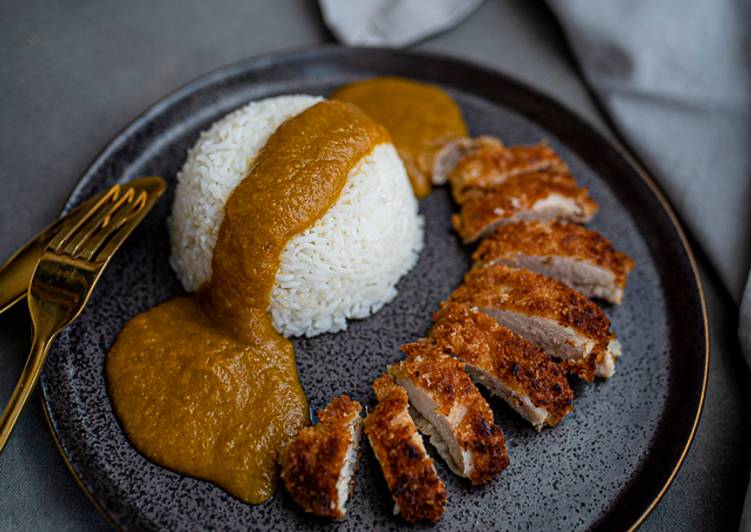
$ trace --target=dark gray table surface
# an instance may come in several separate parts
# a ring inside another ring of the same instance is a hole
[[[216,67],[272,50],[331,41],[313,1],[180,0],[112,2],[0,0],[0,228],[0,260],[9,255],[57,214],[72,187],[95,155],[115,134],[145,108],[179,86]],[[699,253],[709,310],[712,348],[708,396],[696,439],[675,482],[643,527],[647,530],[684,530],[737,529],[751,458],[751,381],[736,338],[737,309]],[[541,3],[489,0],[458,28],[423,42],[417,48],[442,52],[496,67],[559,99],[608,135],[607,126],[579,76],[555,22]],[[0,457],[0,530],[90,530],[107,528],[107,524],[78,488],[53,444],[36,397],[25,411],[6,451]],[[27,355],[29,322],[24,308],[20,306],[0,318],[0,401],[5,402]]]

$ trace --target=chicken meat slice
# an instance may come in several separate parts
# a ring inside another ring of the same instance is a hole
[[[427,453],[421,437],[409,412],[409,403],[406,391],[394,383],[390,375],[382,375],[372,384],[379,404],[369,412],[365,420],[365,432],[383,473],[387,485],[395,503],[395,513],[400,513],[404,519],[410,522],[425,521],[437,522],[441,518],[447,499],[447,494],[444,484],[437,474],[433,461]]]
[[[282,476],[287,490],[295,502],[305,511],[319,516],[336,519],[343,519],[346,512],[346,503],[353,486],[353,480],[361,431],[361,405],[344,395],[334,399],[328,406],[318,412],[319,421],[317,425],[305,428],[289,443],[281,455]]]
[[[512,267],[523,268],[558,279],[587,296],[599,298],[616,304],[621,303],[628,275],[635,264],[629,256],[616,250],[611,242],[598,232],[573,224],[567,224],[554,221],[519,221],[500,226],[488,237],[481,242],[473,256],[475,263],[489,265],[501,263]]]
[[[408,358],[390,367],[389,372],[398,384],[406,389],[412,408],[429,423],[417,426],[431,436],[431,441],[453,471],[476,485],[487,483],[507,467],[509,460],[502,431],[494,423],[492,411],[465,371],[462,363],[426,342],[415,342],[402,347]]]
[[[585,188],[578,187],[575,179],[567,173],[535,172],[510,177],[500,184],[487,188],[473,188],[466,190],[458,201],[460,212],[452,216],[452,224],[465,243],[473,242],[490,234],[500,225],[521,220],[556,220],[580,223],[588,222],[597,211],[598,207]]]
[[[446,183],[448,179],[464,156],[484,148],[493,149],[503,149],[504,145],[498,138],[489,136],[473,137],[463,137],[451,140],[444,145],[436,154],[433,162],[432,179],[433,185],[442,185]]]
[[[463,283],[450,295],[450,300],[476,308],[492,317],[501,324],[539,346],[549,355],[562,360],[566,369],[590,382],[596,376],[608,378],[614,374],[616,359],[621,355],[621,346],[611,330],[609,318],[595,303],[562,282],[527,270],[513,268],[500,264],[474,268],[466,275]]]
[[[483,188],[497,184],[512,176],[526,173],[544,171],[568,173],[568,168],[566,164],[545,141],[532,145],[505,146],[500,139],[490,136],[481,136],[473,138],[468,137],[456,139],[447,143],[436,153],[432,175],[434,185],[441,185],[450,180],[455,194],[461,196],[462,190],[468,187],[478,187]]]
[[[449,179],[454,197],[460,201],[466,191],[475,188],[491,188],[504,182],[509,178],[520,175],[537,172],[562,173],[567,174],[569,170],[566,164],[553,150],[547,143],[543,142],[533,145],[504,146],[499,143],[486,142],[478,143],[472,148],[466,151],[449,174]]]
[[[554,426],[565,416],[572,411],[573,394],[563,371],[542,349],[500,324],[485,314],[463,304],[447,302],[434,315],[434,323],[429,339],[441,349],[458,357],[465,363],[465,367],[471,378],[505,401],[539,431],[544,425]]]

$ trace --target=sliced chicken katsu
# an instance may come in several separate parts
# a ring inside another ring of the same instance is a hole
[[[453,471],[476,485],[488,482],[505,469],[509,462],[502,431],[494,424],[492,411],[464,369],[463,364],[434,346],[424,342],[414,342],[402,347],[408,358],[390,367],[389,372],[398,384],[404,387],[414,408],[430,425],[421,424],[416,418],[416,423],[431,437],[431,441]]]
[[[535,172],[510,177],[500,184],[487,188],[472,188],[465,191],[459,200],[460,213],[452,216],[453,227],[467,244],[490,234],[500,225],[521,220],[557,220],[581,223],[589,221],[597,211],[598,205],[589,195],[587,189],[578,187],[575,179],[567,173]]]
[[[484,148],[504,148],[503,144],[498,138],[490,136],[482,136],[474,138],[468,137],[457,138],[446,143],[436,154],[433,162],[432,181],[434,185],[441,185],[445,184],[452,173],[464,156],[476,150]]]
[[[406,391],[394,383],[390,375],[383,375],[372,384],[379,404],[365,418],[365,431],[371,446],[380,465],[386,482],[395,503],[395,513],[401,513],[404,519],[410,522],[426,520],[436,522],[441,518],[447,499],[447,495],[444,484],[438,476],[432,460],[426,451],[421,437],[409,412],[409,403]]]
[[[438,153],[434,161],[433,182],[438,185],[450,180],[453,192],[457,198],[461,197],[463,190],[469,187],[486,188],[500,183],[512,176],[527,173],[543,171],[567,173],[569,169],[565,163],[546,142],[530,145],[505,146],[499,139],[489,136],[482,136],[475,138],[461,138],[448,143]]]
[[[616,250],[610,241],[598,232],[577,225],[557,222],[521,221],[500,226],[488,237],[481,242],[473,256],[474,262],[482,264],[504,264],[514,267],[525,268],[562,281],[589,297],[597,297],[616,304],[621,303],[629,272],[634,264],[630,257]]]
[[[562,282],[527,270],[513,268],[500,264],[481,267],[474,267],[466,276],[462,285],[452,293],[449,300],[474,307],[491,316],[503,325],[541,347],[549,355],[563,360],[564,367],[590,382],[594,376],[609,378],[614,372],[615,361],[621,355],[621,347],[610,328],[610,321],[602,310],[592,301]]]
[[[289,443],[282,455],[282,477],[288,491],[295,502],[307,512],[334,519],[342,519],[345,515],[345,505],[353,485],[353,479],[361,430],[361,405],[344,395],[335,399],[318,414],[320,420],[317,425],[305,428]]]
[[[511,177],[535,172],[568,173],[568,167],[549,146],[544,142],[534,145],[503,146],[499,143],[482,142],[464,154],[449,175],[449,180],[452,187],[452,193],[456,199],[460,200],[468,189],[475,188],[491,188],[504,182]]]
[[[538,430],[545,425],[554,426],[572,410],[573,393],[561,368],[542,349],[498,323],[492,318],[463,304],[447,302],[433,316],[435,323],[430,335],[430,340],[443,350],[452,353],[464,362],[466,370],[475,382],[479,382],[492,393],[500,397]]]

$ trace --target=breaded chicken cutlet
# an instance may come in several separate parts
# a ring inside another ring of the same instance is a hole
[[[598,210],[597,204],[589,195],[587,189],[579,187],[573,177],[568,173],[536,172],[512,176],[501,183],[487,188],[471,188],[464,191],[458,201],[460,212],[452,216],[452,224],[465,243],[471,243],[490,234],[500,225],[521,220],[556,220],[580,223],[588,222]]]
[[[492,411],[464,369],[463,364],[434,346],[424,342],[414,342],[403,346],[402,350],[408,358],[391,366],[388,370],[396,382],[406,390],[413,408],[429,423],[431,427],[423,427],[431,437],[431,442],[455,473],[470,480],[475,485],[486,483],[491,480],[507,467],[509,460],[502,431],[494,423]]]
[[[474,138],[461,138],[447,143],[438,153],[434,161],[433,183],[439,185],[451,180],[452,191],[456,198],[460,198],[464,190],[471,187],[484,188],[499,184],[508,178],[519,174],[544,171],[564,173],[568,173],[568,166],[545,141],[532,145],[505,146],[500,139],[490,136],[481,136]]]
[[[562,281],[587,296],[599,298],[616,304],[621,302],[629,273],[634,264],[630,257],[616,250],[611,242],[598,232],[573,224],[567,224],[554,221],[519,221],[500,226],[480,243],[472,258],[477,264],[504,264],[508,266],[527,269]]]
[[[539,346],[549,355],[561,359],[568,370],[589,381],[596,376],[608,378],[614,373],[615,360],[621,355],[621,347],[610,327],[610,321],[600,307],[578,292],[560,281],[527,270],[513,268],[500,264],[474,268],[465,276],[464,282],[450,295],[450,300],[476,308],[492,317],[501,324]]]
[[[445,486],[438,476],[432,460],[426,451],[421,437],[409,412],[409,403],[407,393],[403,388],[395,384],[390,375],[382,375],[372,384],[379,404],[369,412],[365,420],[365,432],[376,457],[380,465],[387,485],[395,503],[395,513],[399,512],[406,521],[413,522],[426,520],[437,522],[443,513],[447,498]]]
[[[436,154],[433,161],[432,182],[435,185],[442,185],[446,183],[463,157],[476,150],[485,149],[492,149],[498,147],[503,148],[504,146],[500,139],[492,136],[480,136],[478,137],[462,137],[454,139],[446,143]]]
[[[515,176],[537,172],[562,173],[569,173],[568,167],[545,141],[534,145],[525,145],[505,146],[501,144],[484,142],[465,153],[449,175],[453,195],[459,202],[467,189],[478,188],[484,189],[494,187]]]
[[[344,518],[346,510],[345,505],[353,485],[353,479],[361,430],[361,405],[344,395],[334,399],[328,406],[318,412],[319,421],[317,425],[304,428],[288,445],[282,454],[282,476],[287,490],[295,502],[305,511],[319,516],[336,519]]]
[[[542,349],[498,323],[492,318],[463,304],[447,302],[434,315],[434,325],[428,338],[441,349],[458,357],[465,363],[465,368],[474,381],[480,383],[492,393],[500,397],[539,431],[544,425],[553,426],[572,411],[573,394],[563,371]]]

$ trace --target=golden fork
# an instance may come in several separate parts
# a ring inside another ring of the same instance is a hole
[[[30,354],[8,404],[0,417],[0,453],[4,449],[23,408],[35,386],[52,342],[59,332],[79,316],[107,264],[124,241],[140,222],[167,187],[160,177],[146,177],[113,187],[97,201],[87,214],[62,224],[59,232],[50,241],[36,266],[27,294],[27,300],[34,331]]]
[[[33,272],[39,259],[52,237],[64,229],[65,224],[70,224],[70,220],[77,220],[90,211],[102,195],[90,199],[74,208],[65,216],[55,221],[41,231],[8,259],[0,268],[0,315],[26,296]]]

